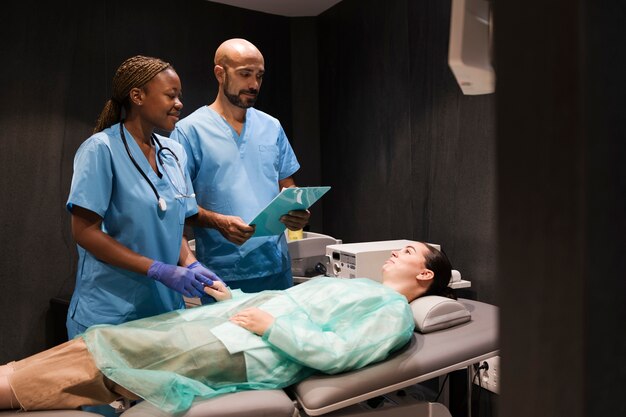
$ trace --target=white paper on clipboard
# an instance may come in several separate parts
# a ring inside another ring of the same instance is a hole
[[[284,189],[248,224],[256,226],[254,237],[278,235],[284,232],[286,226],[280,222],[280,217],[292,210],[306,210],[312,205],[332,187],[327,186],[320,186],[316,187],[293,187]]]

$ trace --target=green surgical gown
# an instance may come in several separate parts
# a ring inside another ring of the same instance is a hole
[[[89,328],[83,336],[98,367],[107,377],[167,412],[175,413],[187,410],[195,399],[207,399],[223,393],[254,389],[275,389],[291,385],[318,371],[331,374],[356,369],[381,360],[408,342],[414,329],[414,322],[406,298],[390,288],[369,279],[316,278],[283,291],[266,291],[250,295],[234,290],[233,299],[190,309],[176,311],[115,326],[101,325]],[[234,313],[250,306],[255,306],[274,315],[275,321],[261,338],[227,320]]]

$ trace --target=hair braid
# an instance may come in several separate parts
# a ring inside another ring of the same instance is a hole
[[[122,108],[125,107],[128,111],[128,96],[132,88],[141,88],[159,73],[167,68],[171,68],[170,64],[157,58],[138,55],[125,60],[118,68],[112,81],[112,96],[106,103],[97,121],[94,133],[99,132],[121,120],[121,116]]]

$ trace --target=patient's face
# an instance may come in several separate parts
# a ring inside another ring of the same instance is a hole
[[[424,255],[428,250],[425,245],[419,242],[414,242],[397,251],[393,251],[391,257],[383,264],[382,271],[383,279],[388,278],[394,278],[409,277],[413,279],[422,271],[425,269],[425,264],[426,260]]]

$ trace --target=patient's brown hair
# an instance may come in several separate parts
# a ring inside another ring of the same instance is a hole
[[[428,250],[428,252],[424,254],[425,258],[425,266],[434,273],[433,281],[427,291],[424,295],[438,295],[456,299],[452,289],[448,286],[451,278],[452,266],[446,254],[442,251],[437,249],[431,245],[424,243]]]

